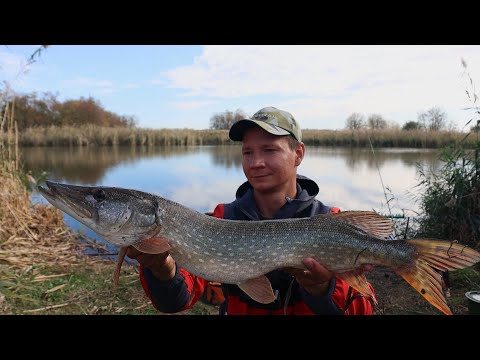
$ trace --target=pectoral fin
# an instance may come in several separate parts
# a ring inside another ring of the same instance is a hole
[[[266,276],[264,275],[251,279],[239,284],[237,284],[242,291],[243,291],[250,297],[254,300],[260,303],[267,304],[275,301],[275,298],[270,282]]]
[[[344,280],[354,289],[365,296],[368,299],[374,302],[374,304],[377,304],[377,301],[373,292],[369,285],[364,273],[356,271],[350,271],[345,273],[335,274]]]
[[[150,238],[142,240],[132,245],[136,249],[144,253],[152,254],[156,254],[165,252],[171,249],[170,245],[167,238],[163,237],[153,237],[155,238]]]
[[[121,247],[119,250],[118,256],[117,258],[116,265],[113,277],[113,283],[115,287],[117,287],[119,282],[119,278],[121,269],[128,247]]]

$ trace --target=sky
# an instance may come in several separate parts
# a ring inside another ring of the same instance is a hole
[[[348,117],[354,112],[365,115],[378,114],[388,121],[401,126],[408,121],[417,121],[419,112],[438,107],[447,114],[447,123],[461,130],[474,113],[464,108],[472,106],[465,91],[472,93],[472,88],[461,62],[463,57],[474,85],[480,81],[480,45],[474,45],[290,45],[228,45],[200,46],[196,45],[53,45],[44,50],[34,64],[26,65],[27,59],[40,45],[1,45],[0,50],[0,80],[5,81],[17,93],[54,93],[60,101],[92,96],[108,111],[135,118],[139,127],[156,129],[165,128],[208,129],[213,115],[239,109],[249,115],[266,106],[273,106],[292,113],[303,129],[343,129]]]

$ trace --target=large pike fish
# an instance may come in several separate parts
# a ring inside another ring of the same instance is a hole
[[[362,269],[364,264],[371,264],[390,268],[402,277],[433,305],[446,314],[451,314],[442,290],[440,274],[432,268],[444,271],[465,268],[480,261],[480,253],[455,242],[431,239],[385,240],[392,231],[393,227],[392,221],[371,211],[349,211],[336,214],[319,215],[307,218],[255,221],[240,221],[215,218],[198,212],[159,196],[135,190],[110,187],[91,186],[78,186],[47,181],[45,187],[39,187],[39,191],[50,203],[79,221],[121,249],[115,274],[116,282],[126,249],[130,245],[145,253],[158,253],[169,251],[179,266],[206,280],[237,285],[254,300],[263,303],[269,303],[275,300],[271,285],[265,274],[277,268],[289,267],[304,268],[302,261],[305,257],[312,257],[367,297],[374,299]]]

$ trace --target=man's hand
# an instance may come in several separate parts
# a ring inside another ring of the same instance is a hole
[[[308,270],[304,270],[296,268],[285,268],[286,271],[295,277],[298,283],[309,293],[314,296],[324,296],[328,290],[329,284],[334,274],[328,270],[312,258],[304,258],[303,263]],[[363,271],[368,271],[372,269],[374,265],[367,264],[362,265]]]
[[[285,268],[286,271],[295,277],[297,281],[306,291],[314,296],[321,296],[325,295],[328,290],[329,284],[333,276],[333,274],[319,263],[311,258],[304,258],[303,263],[308,270],[304,270],[296,268]]]
[[[175,262],[168,252],[157,254],[150,254],[141,252],[133,247],[134,246],[129,246],[127,250],[126,255],[131,258],[136,260],[145,267],[150,269],[155,277],[161,281],[167,281],[173,279],[175,275],[176,266]]]

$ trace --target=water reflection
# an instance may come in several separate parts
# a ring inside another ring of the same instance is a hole
[[[320,190],[319,198],[328,204],[337,206],[345,210],[373,209],[383,213],[388,213],[387,201],[389,203],[393,213],[402,213],[410,211],[419,211],[415,196],[419,195],[419,188],[415,188],[419,181],[417,164],[435,169],[439,168],[437,150],[395,149],[376,149],[374,154],[368,149],[332,148],[315,147],[307,149],[306,157],[301,166],[301,172],[315,180],[319,184]]]
[[[233,201],[237,187],[245,180],[241,165],[241,146],[226,146],[150,147],[86,147],[64,148],[26,148],[22,149],[24,167],[34,172],[47,171],[49,179],[71,183],[82,184],[126,187],[146,191],[166,197],[202,212],[210,211],[217,203]],[[307,147],[306,157],[298,172],[317,181],[320,188],[319,199],[327,204],[341,207],[343,209],[375,209],[379,211],[385,210],[386,200],[381,178],[390,197],[398,203],[396,211],[418,208],[410,196],[418,182],[417,163],[436,170],[440,165],[437,150],[403,149],[375,149],[375,156],[370,149]]]
[[[85,184],[94,184],[99,182],[108,170],[118,165],[123,164],[133,163],[143,158],[166,158],[174,156],[179,157],[196,152],[198,149],[191,147],[123,147],[115,146],[113,147],[34,147],[22,148],[22,162],[25,168],[35,174],[47,171],[49,176],[61,181],[75,182]]]
[[[212,159],[214,164],[223,166],[227,168],[237,167],[241,167],[242,163],[242,159],[241,146],[239,145],[225,145],[221,146],[215,146],[211,147],[211,151]]]
[[[344,160],[347,167],[353,171],[360,167],[366,166],[369,170],[374,170],[385,165],[385,163],[399,161],[407,166],[415,167],[417,163],[421,163],[429,167],[434,167],[438,166],[438,150],[428,149],[393,149],[389,148],[375,149],[372,153],[372,149],[338,148],[307,147],[307,156],[312,154],[316,157],[320,156],[336,158],[340,160]]]

